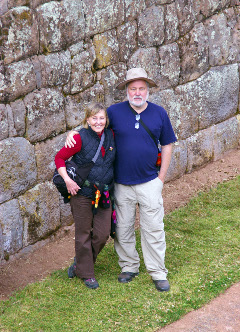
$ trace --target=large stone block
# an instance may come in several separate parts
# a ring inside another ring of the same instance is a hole
[[[211,127],[204,130],[200,131],[196,134],[188,138],[187,139],[188,158],[187,161],[187,172],[190,172],[189,173],[195,169],[213,160],[213,150],[214,130],[215,132],[214,127]]]
[[[67,203],[64,203],[63,199],[60,195],[60,212],[61,226],[68,226],[72,224],[74,222],[73,217],[71,212],[71,208],[70,203],[66,204]]]
[[[179,31],[181,36],[185,35],[188,32],[193,28],[195,21],[194,1],[195,0],[177,0],[175,1],[176,5],[177,13],[179,24]]]
[[[73,57],[71,65],[72,65],[71,78],[71,92],[72,94],[83,91],[93,85],[95,81],[95,76],[96,76],[93,72],[93,65],[95,61],[96,57],[95,51],[93,47],[91,47],[87,50],[86,50],[79,54]]]
[[[175,43],[166,45],[160,47],[158,51],[160,57],[161,75],[161,84],[160,88],[163,89],[176,86],[179,82],[180,68],[180,61],[178,43]]]
[[[42,89],[29,94],[24,98],[24,103],[27,110],[26,129],[26,135],[30,142],[35,142],[43,140],[49,137],[55,136],[61,132],[66,130],[65,118],[64,109],[64,98],[60,91],[56,89]]]
[[[222,157],[223,153],[232,149],[237,149],[239,142],[240,132],[239,123],[237,117],[233,117],[223,122],[216,125],[215,127],[213,147],[214,156],[214,160],[220,159]]]
[[[137,25],[136,21],[132,21],[125,24],[117,28],[117,36],[119,44],[119,60],[123,62],[127,62],[130,57],[137,48]]]
[[[205,24],[209,39],[209,64],[212,66],[223,65],[229,63],[230,48],[232,47],[231,31],[231,27],[227,25],[227,17],[222,13],[213,16],[205,22]]]
[[[150,47],[152,48],[139,48],[132,56],[129,60],[128,64],[128,68],[137,67],[141,67],[145,69],[148,74],[149,77],[154,80],[157,84],[157,85],[161,86],[161,69],[159,65],[160,64],[160,60],[158,52],[156,48],[154,47]]]
[[[208,58],[208,37],[207,32],[203,24],[202,23],[195,25],[191,31],[178,41],[179,49],[179,53],[181,61],[180,83],[185,83],[189,81],[193,80],[197,78],[207,71],[209,67]]]
[[[105,69],[102,70],[99,76],[100,76],[100,83],[104,88],[105,106],[109,106],[114,103],[118,102],[123,101],[124,98],[126,98],[126,93],[124,90],[120,91],[116,89],[116,85],[125,79],[127,68],[125,64],[123,63],[118,63],[118,64],[110,66]]]
[[[26,110],[25,106],[22,100],[20,99],[10,103],[11,109],[12,111],[14,128],[16,132],[16,136],[23,136],[25,132],[25,126]]]
[[[125,19],[131,21],[136,18],[146,7],[145,2],[145,0],[124,0],[125,8]]]
[[[85,24],[83,8],[82,1],[74,0],[64,0],[60,2],[52,1],[44,4],[38,7],[36,10],[38,18],[40,30],[40,51],[44,53],[56,51],[60,51],[62,49],[66,49],[70,45],[80,40],[84,39],[85,35]]]
[[[198,131],[198,113],[192,111],[192,108],[190,104],[192,95],[188,95],[187,88],[188,87],[182,86],[176,88],[176,93],[171,89],[165,90],[152,94],[151,101],[164,107],[168,113],[175,133],[178,139],[185,139]]]
[[[64,85],[68,83],[70,79],[71,65],[71,56],[69,51],[65,51],[67,52],[62,52],[50,54],[46,56],[42,55],[41,54],[38,58],[39,63],[40,61],[41,75],[41,85],[40,87],[44,88]]]
[[[9,138],[4,140],[0,142],[0,203],[1,203],[14,197],[25,191],[35,183],[37,175],[36,164],[34,152],[34,148],[26,139],[19,137],[15,138]]]
[[[10,9],[14,7],[23,6],[29,6],[31,1],[32,0],[8,0],[8,8]]]
[[[197,84],[194,89],[197,103],[191,105],[194,106],[195,104],[195,109],[199,114],[199,129],[207,128],[212,125],[223,121],[234,115],[237,111],[238,105],[238,97],[240,84],[239,82],[238,67],[237,63],[232,65],[222,66],[213,68],[199,79]]]
[[[171,43],[175,41],[179,38],[179,33],[178,26],[179,24],[178,19],[176,6],[175,2],[166,6],[165,15],[165,43]]]
[[[98,0],[82,0],[83,4],[85,17],[86,27],[86,32],[85,30],[87,36],[92,36],[94,35],[116,27],[120,25],[124,22],[124,0],[104,0],[106,1]]]
[[[23,96],[32,91],[36,88],[36,77],[34,69],[32,62],[29,59],[24,61],[20,61],[16,63],[13,63],[5,67],[5,77],[3,80],[2,86],[3,88],[0,94],[1,100],[6,102],[13,101],[19,97]]]
[[[229,46],[228,58],[228,62],[231,63],[236,63],[236,62],[240,63],[240,51],[239,53],[240,47],[240,4],[238,7],[234,8],[230,8],[224,11],[227,21],[227,26],[231,28],[230,33],[231,31],[231,42]]]
[[[8,0],[1,0],[0,12],[0,16],[4,15],[8,10]]]
[[[14,199],[0,205],[0,223],[2,230],[2,246],[3,254],[2,252],[3,258],[7,260],[10,254],[14,254],[22,248],[23,244],[23,220],[20,213],[19,204],[17,199]],[[1,248],[0,250],[0,256],[1,254]]]
[[[93,43],[95,48],[96,58],[96,62],[95,60],[94,66],[97,70],[102,68],[118,62],[119,56],[119,46],[117,38],[117,35],[115,30],[105,31],[104,33],[95,35],[93,39]]]
[[[8,137],[8,115],[7,108],[4,104],[0,104],[0,140],[2,140]]]
[[[193,1],[194,10],[195,12],[195,16],[198,21],[202,21],[206,18],[212,16],[212,15],[221,11],[225,8],[230,5],[231,0],[203,0],[199,1]]]
[[[5,64],[20,60],[28,56],[31,56],[38,53],[39,47],[39,41],[38,26],[37,21],[32,11],[27,7],[17,7],[9,10],[6,14],[2,16],[2,28],[4,31],[4,35],[1,36],[2,44],[2,54]]]
[[[148,8],[143,12],[140,15],[138,19],[138,43],[140,47],[145,47],[158,46],[162,44],[164,40],[165,35],[164,30],[165,32],[164,19],[164,8],[162,7],[153,6],[149,8]]]
[[[49,182],[45,182],[47,183],[40,184],[36,186],[32,189],[28,191],[23,195],[18,198],[21,214],[23,221],[23,246],[26,246],[35,243],[35,242],[48,236],[59,228],[60,224],[59,194],[54,185]]]
[[[62,135],[60,135],[50,140],[46,140],[45,142],[37,143],[35,146],[35,151],[37,167],[37,177],[39,182],[48,181],[46,180],[52,181],[53,174],[56,166],[55,165],[55,156],[58,151],[64,146],[66,138],[66,133]]]
[[[169,181],[180,177],[186,172],[187,166],[187,145],[186,141],[180,141],[173,144],[173,146],[172,157],[165,181]]]
[[[184,139],[196,133],[198,130],[206,128],[221,121],[223,121],[235,114],[237,110],[238,100],[239,83],[238,68],[237,64],[226,66],[224,66],[213,68],[195,81],[177,87],[175,91],[177,100],[180,105],[179,115],[180,113],[179,121],[181,121],[178,126],[179,138]]]

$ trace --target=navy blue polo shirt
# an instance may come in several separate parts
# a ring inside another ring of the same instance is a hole
[[[147,182],[157,177],[157,169],[155,165],[157,158],[157,148],[153,140],[139,122],[139,129],[135,129],[136,117],[132,112],[128,101],[127,101],[110,106],[107,110],[110,123],[109,127],[114,131],[116,148],[115,171],[115,182],[127,185],[132,185]],[[177,140],[175,135],[169,118],[164,108],[148,101],[148,107],[142,112],[140,114],[141,119],[148,127],[155,137],[157,142],[159,139],[160,145],[167,145],[176,141]]]

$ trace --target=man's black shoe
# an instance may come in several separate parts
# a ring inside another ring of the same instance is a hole
[[[127,272],[122,272],[118,277],[118,281],[122,283],[126,283],[132,281],[132,280],[135,276],[139,275],[139,273]]]
[[[170,286],[168,280],[153,280],[154,283],[157,290],[160,291],[168,291],[170,290]]]

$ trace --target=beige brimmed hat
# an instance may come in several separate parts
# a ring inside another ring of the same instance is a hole
[[[148,82],[150,87],[156,87],[157,85],[152,79],[148,78],[146,71],[142,68],[132,68],[127,71],[126,78],[125,80],[116,86],[117,89],[122,90],[123,90],[126,84],[133,81],[138,80],[143,80],[147,82]]]

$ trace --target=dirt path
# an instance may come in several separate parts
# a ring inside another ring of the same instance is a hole
[[[1,265],[0,274],[0,300],[6,299],[15,291],[24,287],[28,284],[43,279],[53,271],[59,269],[67,267],[73,258],[74,254],[74,228],[71,226],[62,230],[50,239],[43,241],[20,253],[10,259],[10,261]],[[225,155],[221,160],[213,162],[202,168],[190,174],[186,174],[181,178],[165,184],[163,193],[165,210],[166,213],[186,204],[190,198],[197,194],[198,192],[207,190],[221,182],[229,180],[240,174],[240,150],[235,150]],[[161,330],[169,332],[174,331],[215,331],[219,332],[224,331],[240,331],[240,283],[232,287],[224,294],[214,300],[208,305],[199,310],[190,313],[180,320]]]

